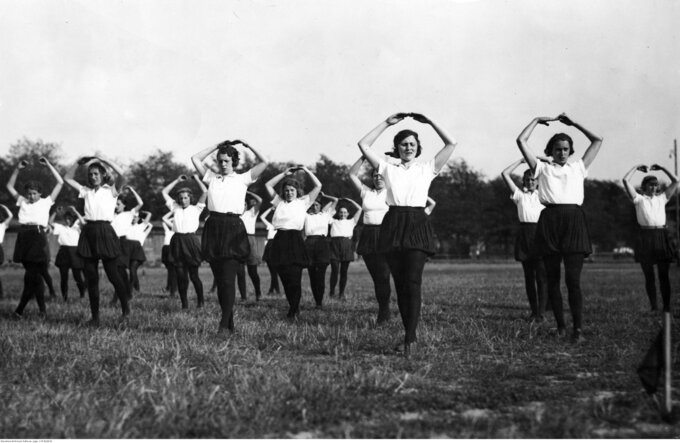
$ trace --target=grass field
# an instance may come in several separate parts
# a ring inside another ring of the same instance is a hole
[[[284,321],[287,303],[281,294],[236,305],[237,334],[227,340],[216,336],[219,309],[215,295],[208,295],[206,307],[198,311],[190,289],[191,309],[181,313],[178,300],[163,295],[164,270],[144,269],[141,294],[132,301],[132,317],[123,325],[118,324],[119,308],[107,306],[112,290],[104,284],[102,326],[96,330],[83,325],[90,318],[87,299],[78,299],[74,286],[68,304],[60,300],[48,303],[48,319],[40,320],[34,301],[20,321],[10,320],[22,285],[22,270],[4,268],[2,276],[7,298],[0,300],[0,438],[198,438],[255,437],[375,438],[379,437],[520,438],[604,437],[649,438],[680,436],[677,411],[668,423],[660,418],[653,401],[642,389],[635,371],[659,326],[660,315],[649,313],[640,270],[634,263],[587,263],[583,276],[586,342],[576,345],[554,335],[554,319],[538,325],[528,323],[521,268],[517,263],[432,263],[427,264],[423,287],[424,301],[419,332],[420,345],[414,359],[406,360],[391,349],[404,335],[393,297],[393,321],[381,328],[372,326],[376,310],[371,281],[362,263],[351,264],[347,300],[328,299],[324,310],[314,310],[310,292],[304,289],[302,317],[296,325]],[[680,279],[678,268],[673,267],[671,277],[676,305]],[[201,271],[207,288],[213,280],[206,267]],[[260,267],[264,288],[268,288],[268,271]]]

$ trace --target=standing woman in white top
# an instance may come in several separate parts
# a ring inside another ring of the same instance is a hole
[[[146,255],[144,251],[144,244],[153,227],[150,222],[151,214],[149,211],[139,211],[134,214],[131,227],[128,231],[127,238],[129,242],[129,280],[131,291],[140,292],[140,286],[138,274],[138,269],[146,260]]]
[[[312,204],[308,210],[305,219],[304,229],[305,231],[305,246],[309,261],[307,269],[308,271],[312,293],[317,307],[321,309],[323,302],[323,298],[325,290],[325,277],[327,268],[331,260],[331,250],[328,235],[329,227],[338,199],[320,192],[318,197]],[[322,196],[330,200],[322,209]]]
[[[534,241],[537,224],[540,214],[544,207],[539,200],[537,189],[537,181],[531,169],[525,170],[522,179],[523,189],[517,187],[510,175],[520,164],[526,162],[523,158],[510,165],[502,171],[502,178],[511,191],[511,200],[516,204],[520,225],[516,239],[514,252],[515,260],[521,262],[524,274],[526,292],[531,312],[529,321],[543,321],[547,303],[547,283],[544,263],[541,257],[537,256],[534,247]]]
[[[9,224],[13,217],[12,212],[4,205],[0,204],[0,208],[5,212],[5,217],[0,224],[0,265],[4,264],[5,259],[5,255],[3,245],[6,230]],[[0,279],[0,299],[4,298],[4,292],[2,282]]]
[[[587,176],[587,169],[596,157],[602,144],[602,138],[594,134],[562,113],[557,118],[537,117],[518,136],[517,143],[522,154],[538,181],[539,200],[545,207],[540,216],[536,230],[535,243],[537,254],[543,257],[546,269],[549,299],[555,315],[559,337],[566,334],[560,289],[560,267],[563,259],[565,270],[565,280],[573,323],[572,341],[577,342],[583,340],[582,331],[582,311],[583,299],[580,284],[580,278],[584,260],[592,251],[585,215],[581,207],[584,195],[584,181]],[[582,158],[572,163],[568,162],[569,157],[574,153],[573,142],[569,135],[562,133],[555,134],[548,142],[544,152],[546,156],[552,157],[552,161],[548,162],[539,161],[528,146],[528,139],[538,123],[546,125],[551,121],[558,121],[566,125],[575,127],[589,139],[590,143]]]
[[[164,234],[164,240],[161,255],[161,261],[165,267],[167,272],[165,291],[169,291],[171,299],[177,294],[177,280],[176,269],[170,258],[170,244],[171,240],[174,235],[172,218],[173,214],[172,211],[164,215],[162,218]]]
[[[29,181],[24,185],[25,196],[21,196],[15,189],[16,180],[20,170],[25,168],[28,164],[25,160],[21,161],[14,170],[7,184],[7,189],[19,207],[18,220],[21,226],[16,240],[13,261],[22,263],[25,269],[24,280],[24,288],[20,302],[15,311],[15,316],[21,317],[24,309],[30,299],[35,297],[38,304],[41,316],[46,314],[43,279],[42,275],[47,274],[47,267],[49,263],[49,252],[46,234],[49,221],[49,212],[62,188],[64,181],[56,170],[45,157],[40,157],[39,163],[48,168],[57,182],[49,196],[41,198],[42,185],[35,181]]]
[[[336,212],[336,216],[331,220],[330,229],[330,248],[331,252],[330,256],[331,264],[330,291],[330,297],[334,295],[336,285],[339,279],[339,289],[338,296],[343,299],[346,286],[349,263],[354,260],[354,245],[352,240],[354,229],[360,219],[362,212],[362,207],[349,198],[342,198],[340,199],[348,202],[355,207],[355,212],[351,219],[349,209],[345,206],[340,207]]]
[[[287,170],[277,175],[267,182],[265,186],[272,199],[272,204],[275,208],[272,224],[278,230],[272,242],[271,255],[270,259],[276,267],[278,275],[280,276],[289,305],[288,318],[294,321],[299,315],[299,309],[301,294],[302,269],[307,266],[309,261],[302,236],[302,231],[308,209],[316,199],[321,189],[321,183],[311,171],[302,165]],[[291,176],[298,169],[303,170],[313,182],[314,188],[306,195],[302,196],[302,188],[299,182]],[[274,187],[281,182],[280,194],[276,194]]]
[[[276,294],[280,294],[279,284],[279,280],[276,268],[271,260],[271,251],[272,241],[276,234],[276,229],[267,219],[269,213],[275,208],[270,207],[260,214],[260,219],[265,225],[267,232],[267,237],[265,243],[263,254],[263,260],[267,265],[270,275],[270,286],[267,294],[270,295],[275,292]]]
[[[187,296],[189,279],[191,281],[197,296],[197,307],[201,308],[204,304],[203,286],[199,276],[199,267],[202,261],[201,245],[196,233],[199,227],[199,218],[205,207],[205,203],[208,196],[207,189],[198,176],[192,176],[198,184],[202,194],[195,205],[191,204],[193,193],[190,188],[186,187],[181,188],[177,191],[175,200],[171,198],[170,193],[179,182],[188,180],[186,176],[182,175],[162,189],[162,194],[168,207],[173,215],[173,228],[174,234],[170,242],[169,261],[175,268],[182,309],[188,309],[188,300]]]
[[[635,261],[640,263],[645,279],[645,287],[650,303],[652,311],[657,311],[656,288],[655,284],[654,265],[657,266],[660,290],[663,303],[663,312],[670,312],[671,294],[669,275],[670,264],[676,256],[672,246],[665,226],[666,220],[665,206],[678,189],[678,179],[664,167],[655,164],[648,168],[644,165],[635,166],[623,177],[623,183],[628,195],[634,203],[639,230],[635,245]],[[630,179],[637,170],[642,172],[655,171],[664,171],[671,181],[665,192],[660,192],[658,177],[650,175],[644,177],[641,184],[642,193],[638,193],[630,183]]]
[[[387,118],[360,140],[358,144],[363,155],[385,180],[387,191],[386,199],[389,209],[382,222],[379,236],[378,251],[385,253],[396,288],[398,305],[405,331],[405,335],[402,348],[406,357],[410,356],[412,344],[417,341],[416,331],[420,315],[422,274],[427,257],[435,253],[434,235],[429,219],[424,210],[427,202],[428,192],[431,182],[448,161],[454,151],[456,143],[444,130],[422,114],[413,114],[398,113]],[[390,155],[399,159],[399,163],[388,162],[370,148],[377,138],[389,127],[398,123],[406,117],[411,117],[416,121],[431,126],[445,144],[430,162],[421,162],[417,160],[422,150],[417,133],[411,130],[402,130],[393,138],[393,149]]]
[[[372,172],[373,187],[366,186],[359,178],[359,171],[365,160],[363,156],[349,169],[349,176],[355,187],[360,193],[362,199],[363,223],[357,247],[357,254],[361,255],[373,281],[375,293],[378,304],[378,312],[376,324],[380,325],[390,320],[390,297],[391,293],[390,282],[390,271],[385,254],[378,250],[378,242],[381,223],[389,208],[386,202],[387,191],[383,177],[375,167]]]
[[[117,203],[118,189],[122,189],[125,179],[119,166],[100,157],[83,157],[70,167],[64,178],[69,185],[79,191],[79,198],[84,199],[84,216],[86,223],[82,227],[78,245],[78,254],[84,259],[84,270],[92,316],[91,325],[95,326],[99,325],[99,282],[98,261],[102,260],[104,270],[109,280],[114,285],[114,293],[121,305],[123,318],[130,314],[129,303],[129,288],[118,269],[118,260],[121,253],[121,247],[119,238],[111,225]],[[87,186],[82,185],[74,179],[75,173],[79,165],[87,165]],[[117,185],[109,185],[110,176],[105,164],[117,174]]]
[[[260,210],[262,199],[256,194],[249,191],[246,194],[246,209],[241,216],[245,226],[250,246],[250,253],[244,265],[241,265],[237,273],[237,283],[242,300],[247,300],[247,285],[245,276],[246,270],[255,290],[255,298],[259,301],[261,297],[260,279],[257,268],[260,263],[260,257],[258,253],[258,244],[256,236],[256,223]]]
[[[69,270],[71,270],[81,298],[84,297],[86,288],[83,275],[83,261],[77,252],[77,247],[80,235],[81,229],[80,215],[73,206],[69,206],[67,212],[61,206],[50,216],[49,223],[52,229],[52,234],[55,235],[60,246],[55,259],[55,266],[57,266],[60,272],[60,288],[64,301],[68,301],[68,278]],[[55,223],[55,219],[57,215],[61,215],[65,224]]]
[[[211,214],[205,223],[202,235],[202,258],[209,262],[214,278],[217,282],[217,291],[222,314],[218,332],[234,332],[233,306],[235,299],[235,283],[238,267],[247,260],[250,253],[250,247],[244,224],[240,216],[244,211],[246,193],[248,186],[258,178],[267,166],[265,158],[259,151],[240,140],[223,142],[215,146],[207,148],[192,156],[192,161],[203,182],[208,185],[208,199],[207,206]],[[236,173],[235,168],[239,165],[240,155],[235,146],[239,144],[249,149],[255,154],[259,163],[244,173]],[[216,161],[220,173],[215,173],[204,166],[204,160],[217,150]]]

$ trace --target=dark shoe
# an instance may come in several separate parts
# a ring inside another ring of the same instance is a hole
[[[558,338],[559,337],[562,338],[566,336],[566,328],[562,327],[558,327],[556,334]]]

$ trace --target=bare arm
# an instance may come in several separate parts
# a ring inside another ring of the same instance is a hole
[[[568,126],[573,126],[583,133],[591,142],[590,146],[586,150],[582,158],[584,164],[587,169],[594,160],[598,154],[603,140],[602,137],[596,135],[581,125],[572,120],[563,112],[558,118],[559,121]]]
[[[268,230],[269,229],[273,228],[273,226],[267,219],[268,214],[272,211],[273,207],[270,207],[262,213],[260,215],[260,220],[264,223]]]
[[[555,121],[557,118],[543,117],[536,117],[527,125],[517,138],[517,144],[526,162],[531,170],[534,171],[536,167],[536,163],[537,159],[535,155],[528,145],[528,140],[537,124],[542,124],[548,126],[550,121]]]
[[[256,210],[255,214],[258,214],[263,200],[260,196],[250,191],[246,191],[246,194],[257,200],[257,202],[254,208]]]
[[[349,176],[352,183],[357,190],[361,193],[362,187],[362,183],[358,175],[359,171],[365,160],[366,159],[362,156],[350,167],[349,172]]]
[[[302,166],[302,170],[307,173],[315,187],[308,193],[309,197],[310,205],[315,201],[321,191],[322,185],[321,183],[312,171],[311,171],[306,167]]]
[[[9,224],[13,217],[13,215],[12,213],[7,206],[0,204],[0,208],[2,208],[6,214],[7,217],[6,218],[3,222],[4,225],[5,223],[5,226],[9,226]]]
[[[20,170],[25,168],[27,166],[27,162],[21,160],[13,171],[10,177],[6,186],[7,189],[10,194],[15,200],[19,199],[20,195],[15,188],[17,178]]]
[[[194,179],[197,183],[201,191],[201,194],[197,202],[197,203],[201,204],[205,204],[207,200],[208,194],[208,190],[207,188],[198,175],[194,174],[193,177]]]
[[[362,138],[358,143],[359,148],[364,158],[370,163],[373,168],[378,168],[381,160],[381,157],[370,148],[377,139],[388,127],[393,125],[404,119],[408,115],[405,113],[397,113],[392,115],[382,122]]]
[[[239,143],[250,150],[260,162],[250,169],[251,177],[255,181],[263,173],[266,168],[268,164],[266,159],[259,150],[240,140],[237,140],[233,143]]]
[[[173,200],[171,196],[170,197],[170,193],[175,186],[181,181],[183,181],[187,179],[186,175],[181,175],[175,179],[163,188],[161,192],[164,198],[164,200],[168,201],[169,200]]]
[[[433,211],[436,205],[436,201],[432,199],[432,198],[428,196],[426,206],[424,210],[427,215],[430,215]]]
[[[339,198],[320,192],[319,195],[324,198],[331,200],[322,208],[322,212],[330,213],[334,212],[336,207],[339,200]]]
[[[64,184],[64,180],[47,158],[41,157],[39,161],[48,168],[54,177],[56,179],[57,183],[52,190],[50,194],[50,197],[52,200],[54,202],[58,196]]]
[[[414,113],[412,116],[417,121],[425,124],[429,124],[442,140],[445,145],[435,156],[434,161],[434,168],[437,173],[443,168],[450,158],[457,144],[457,142],[453,139],[440,127],[428,118],[421,114]]]
[[[637,193],[634,187],[630,182],[630,179],[636,171],[647,172],[647,167],[641,164],[640,165],[636,165],[631,168],[624,176],[622,180],[625,189],[627,194],[632,201]]]
[[[106,166],[110,167],[117,175],[115,181],[115,186],[117,190],[122,190],[125,185],[127,181],[122,170],[120,166],[108,159],[101,156],[98,156],[93,158],[98,160]]]
[[[677,177],[672,174],[668,169],[658,164],[653,164],[650,169],[653,171],[660,170],[664,172],[668,176],[671,181],[670,185],[666,188],[665,193],[669,201],[676,192],[678,188],[678,181]]]
[[[512,179],[510,175],[520,164],[525,162],[524,158],[522,158],[511,164],[502,171],[501,175],[508,188],[509,188],[513,194],[518,188]]]
[[[75,206],[70,205],[72,206],[68,206],[68,208],[78,219],[81,225],[85,225],[87,222],[84,218],[82,214],[79,213],[75,207]]]
[[[287,168],[287,169],[273,177],[269,181],[265,183],[265,187],[269,195],[273,199],[276,195],[275,187],[284,177],[292,174],[292,168]]]
[[[216,150],[218,145],[213,145],[200,151],[192,156],[191,159],[192,162],[201,179],[204,177],[207,171],[204,162],[205,159]]]
[[[362,209],[361,205],[360,205],[351,199],[347,198],[342,199],[349,202],[356,208],[356,211],[352,219],[355,225],[358,223],[362,213]]]
[[[143,201],[137,192],[130,186],[126,186],[127,189],[132,193],[136,200],[137,204],[136,206],[132,208],[133,213],[134,212],[140,212],[141,208],[142,208],[144,203]]]
[[[144,217],[141,221],[142,224],[148,224],[151,218],[151,212],[147,211],[141,211],[139,215],[144,214]]]
[[[75,173],[77,169],[80,165],[85,159],[84,157],[74,163],[67,171],[64,177],[64,181],[69,185],[75,189],[79,191],[82,185],[74,179]]]
[[[168,227],[171,229],[173,229],[173,224],[171,220],[174,214],[171,210],[170,212],[166,213],[162,218],[163,223]]]

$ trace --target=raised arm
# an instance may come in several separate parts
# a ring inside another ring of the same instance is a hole
[[[334,212],[336,207],[339,200],[339,198],[320,192],[319,195],[324,198],[328,199],[330,201],[322,208],[322,212],[330,213]]]
[[[127,181],[121,168],[121,167],[111,160],[100,155],[92,158],[99,161],[106,166],[107,166],[116,173],[115,186],[116,190],[122,191],[122,190],[125,185]]]
[[[12,212],[10,211],[8,207],[2,204],[0,204],[0,209],[1,207],[4,211],[6,215],[6,217],[4,221],[2,222],[5,226],[9,226],[10,221],[12,220],[13,216]]]
[[[259,150],[251,146],[247,143],[241,140],[236,140],[233,144],[239,143],[250,150],[255,156],[259,162],[254,166],[250,170],[252,180],[256,180],[263,173],[266,168],[268,164],[266,159]]]
[[[47,167],[50,171],[54,177],[57,182],[50,194],[52,201],[54,202],[59,194],[64,184],[64,180],[58,172],[46,157],[40,157],[39,162]]]
[[[79,191],[82,185],[74,179],[75,173],[79,166],[83,164],[87,161],[88,157],[82,157],[71,165],[64,176],[64,181],[73,188]]]
[[[657,164],[653,164],[649,170],[655,171],[660,170],[664,172],[668,177],[671,181],[670,185],[666,188],[665,193],[668,200],[674,195],[678,188],[678,180],[676,176],[671,173],[668,169],[662,166]]]
[[[417,121],[425,124],[429,124],[442,140],[445,146],[434,156],[434,168],[437,173],[444,167],[450,158],[457,144],[457,142],[448,135],[445,130],[440,127],[430,119],[421,114],[413,113],[412,117]]]
[[[513,194],[518,188],[512,179],[510,174],[521,164],[526,162],[523,157],[511,164],[502,171],[501,175],[508,188],[509,188]]]
[[[76,207],[72,205],[67,207],[72,213],[76,216],[82,226],[83,225],[87,223],[82,214],[75,208]]]
[[[186,175],[180,175],[163,188],[161,192],[163,197],[165,201],[172,200],[173,200],[171,196],[170,197],[170,193],[175,186],[181,181],[183,181],[187,180],[187,179]]]
[[[137,203],[136,206],[131,209],[134,212],[140,212],[141,208],[143,207],[144,203],[139,194],[129,185],[125,187],[132,193],[135,198]]]
[[[16,191],[15,187],[17,178],[20,170],[25,168],[28,164],[24,159],[18,163],[16,167],[13,171],[7,183],[6,187],[11,196],[17,201],[20,196],[20,194]]]
[[[349,172],[349,176],[351,181],[355,188],[361,193],[363,183],[360,180],[358,175],[362,165],[367,160],[362,156],[350,167]]]
[[[381,157],[370,148],[377,139],[388,127],[393,125],[404,119],[409,114],[403,113],[397,113],[392,115],[382,122],[362,138],[358,143],[358,145],[363,157],[370,163],[373,168],[378,168],[381,158]]]
[[[254,205],[255,212],[256,210],[255,214],[258,214],[263,200],[260,196],[250,191],[246,191],[246,194],[250,196],[255,199],[256,199],[257,202],[255,206]]]
[[[273,199],[277,195],[276,193],[275,186],[286,176],[291,175],[294,168],[287,168],[287,169],[273,177],[269,181],[265,183],[265,187],[269,195]]]
[[[208,189],[197,174],[194,174],[193,177],[194,179],[197,183],[201,191],[201,195],[200,195],[198,200],[197,203],[201,204],[205,204],[207,200],[208,194]]]
[[[549,122],[557,120],[556,118],[544,117],[536,117],[526,126],[517,138],[517,144],[527,164],[532,171],[535,170],[537,158],[528,145],[528,140],[537,124],[542,124],[548,126]]]
[[[586,170],[594,160],[598,154],[603,140],[602,137],[596,135],[578,123],[571,120],[564,112],[558,116],[558,120],[564,124],[569,126],[573,126],[583,133],[589,140],[591,142],[589,146],[586,150],[582,158]]]
[[[355,225],[358,223],[362,213],[362,206],[360,205],[356,202],[351,199],[347,198],[342,199],[349,202],[356,208],[356,212],[354,214],[352,219]]]
[[[207,170],[204,162],[207,157],[218,149],[217,146],[219,145],[213,145],[200,151],[192,156],[191,159],[192,162],[201,179],[205,176]]]
[[[63,208],[60,206],[58,206],[55,211],[50,214],[48,221],[48,226],[52,226],[54,225],[54,221],[56,217],[57,213],[61,213],[63,212]]]
[[[151,212],[147,211],[140,211],[140,215],[143,214],[144,214],[143,218],[141,219],[141,223],[144,224],[149,224],[149,222],[151,218]]]
[[[162,221],[165,225],[171,229],[173,229],[173,224],[171,220],[173,216],[174,213],[171,211],[169,212],[168,212],[162,217]]]
[[[269,229],[273,228],[273,226],[267,219],[268,214],[272,211],[273,207],[273,205],[266,210],[260,214],[260,219],[265,225],[267,229]]]
[[[309,176],[312,181],[314,188],[308,193],[310,205],[315,201],[321,191],[322,185],[314,173],[309,170],[305,165],[301,169]]]
[[[631,168],[624,176],[622,180],[625,189],[627,194],[632,201],[637,193],[637,192],[634,186],[630,182],[631,178],[636,171],[648,172],[647,166],[640,164],[641,165],[636,165]]]
[[[426,207],[424,208],[424,212],[428,215],[430,215],[433,211],[436,205],[436,201],[432,199],[432,198],[428,196],[427,201]]]

